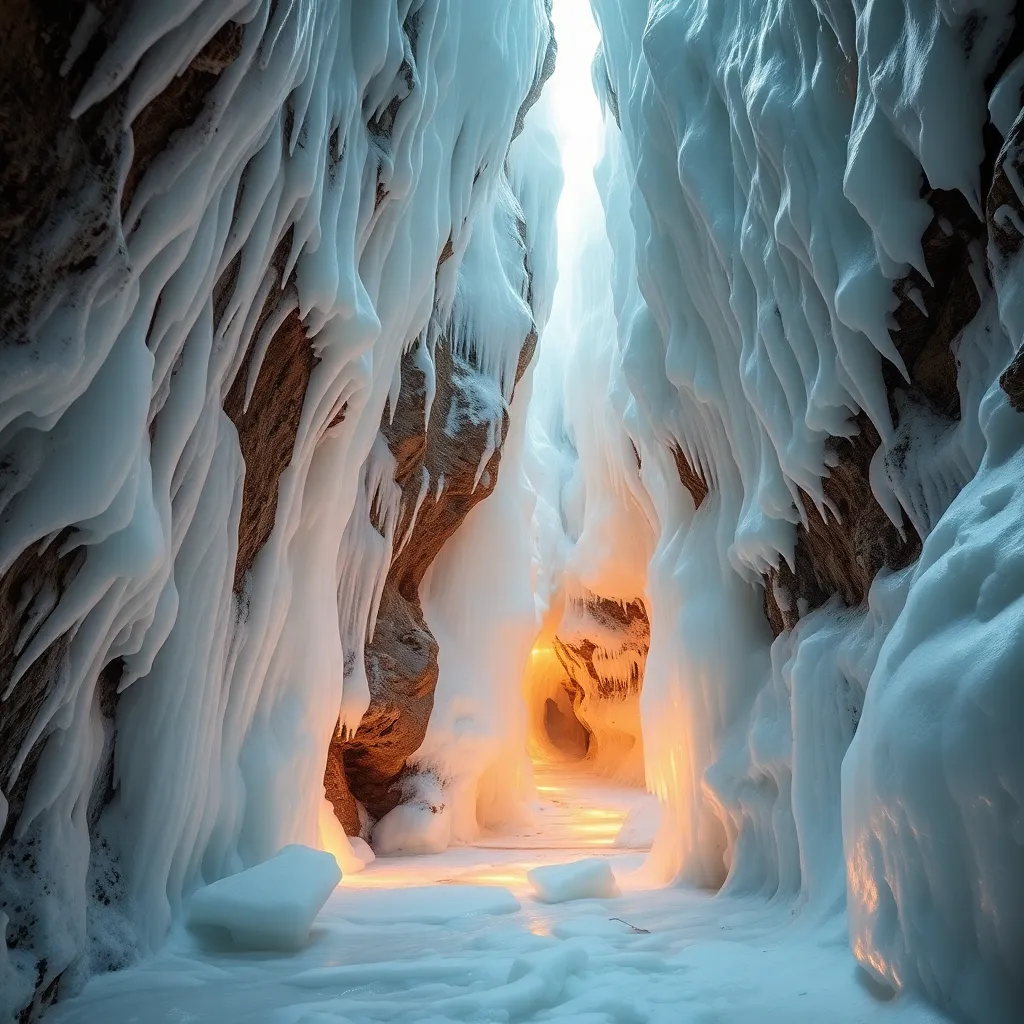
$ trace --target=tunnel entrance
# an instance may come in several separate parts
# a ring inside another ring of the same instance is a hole
[[[590,732],[576,716],[572,706],[572,701],[564,690],[559,695],[562,699],[545,698],[543,723],[547,741],[560,752],[574,759],[585,759],[590,743]]]
[[[550,635],[538,641],[531,654],[523,690],[529,717],[529,750],[535,765],[572,765],[617,782],[639,787],[645,785],[640,700],[650,636],[649,622],[643,602],[615,600],[588,593],[567,599],[558,625]]]

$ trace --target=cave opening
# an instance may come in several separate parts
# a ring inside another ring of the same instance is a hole
[[[642,788],[645,784],[641,699],[645,665],[650,643],[650,626],[643,600],[617,601],[590,595],[565,601],[555,631],[534,644],[524,678],[524,698],[528,711],[528,748],[533,765],[547,772],[567,768],[575,772],[584,771],[617,784]]]

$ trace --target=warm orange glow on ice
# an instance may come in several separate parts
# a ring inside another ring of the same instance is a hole
[[[532,891],[526,872],[543,865],[568,862],[591,856],[620,852],[620,833],[629,813],[640,803],[654,798],[634,788],[616,786],[582,770],[540,760],[533,764],[537,795],[531,819],[512,832],[485,832],[469,847],[451,847],[446,854],[379,858],[363,873],[345,875],[342,885],[347,888],[399,889],[433,885],[499,886],[508,889],[526,904],[530,904]],[[548,921],[531,917],[531,929],[537,934],[548,934]],[[640,847],[628,844],[621,852],[636,852]]]

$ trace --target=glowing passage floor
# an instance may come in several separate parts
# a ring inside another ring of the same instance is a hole
[[[931,1011],[904,1001],[880,1002],[857,976],[841,919],[819,927],[785,907],[647,887],[640,870],[658,811],[650,798],[636,791],[608,788],[577,774],[541,773],[536,827],[428,857],[382,859],[338,888],[318,919],[309,948],[293,956],[204,952],[186,931],[176,932],[160,955],[131,970],[95,979],[81,996],[58,1006],[45,1017],[47,1024],[337,1024],[364,1022],[555,1021],[567,1024],[847,1024],[878,1021],[923,1024],[944,1020]],[[533,899],[525,874],[530,867],[594,856],[609,856],[622,893],[619,898],[544,905]]]

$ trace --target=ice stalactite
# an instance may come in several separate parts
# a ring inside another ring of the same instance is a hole
[[[385,411],[380,431],[397,463],[395,478],[401,487],[398,543],[388,568],[373,636],[366,649],[365,668],[370,694],[369,709],[355,734],[332,743],[328,772],[338,779],[344,774],[351,789],[350,806],[358,802],[372,821],[374,846],[394,852],[444,849],[450,838],[471,839],[479,828],[522,813],[521,730],[518,726],[517,683],[536,629],[526,543],[532,495],[519,465],[531,361],[551,302],[555,210],[561,177],[542,111],[530,111],[512,146],[489,222],[479,221],[459,271],[450,327],[430,333],[405,357],[402,386]]]
[[[642,698],[647,781],[667,803],[654,861],[664,877],[795,901],[809,915],[848,915],[851,947],[864,969],[889,986],[917,991],[973,1020],[1013,1020],[1024,1002],[1014,969],[1024,941],[1018,916],[1002,908],[1021,902],[1020,764],[1006,745],[1022,725],[1006,668],[1019,647],[1012,611],[1021,593],[1011,555],[1021,534],[1011,484],[1022,404],[1018,360],[1003,372],[1020,342],[1018,113],[1020,109],[1020,17],[1005,0],[964,4],[730,0],[712,5],[592,0],[602,39],[593,72],[609,131],[597,179],[613,261],[604,283],[580,281],[589,296],[610,285],[619,332],[603,368],[570,353],[564,381],[614,413],[637,454],[636,518],[653,538],[643,591],[652,627]],[[614,480],[594,478],[545,510],[548,533],[582,537],[584,516],[622,492]],[[546,438],[589,463],[586,446],[606,428],[584,414],[547,422]]]
[[[50,32],[67,31],[68,59],[34,55],[55,107],[45,115],[82,153],[48,219],[24,226],[5,263],[0,432],[3,454],[1,570],[14,631],[4,626],[3,837],[0,897],[8,923],[0,984],[4,1011],[53,996],[58,978],[73,963],[77,979],[160,943],[184,893],[263,858],[291,840],[317,844],[325,758],[336,722],[353,731],[369,697],[358,677],[343,685],[346,658],[371,630],[398,521],[390,457],[377,440],[383,410],[419,337],[474,301],[456,292],[481,285],[463,266],[468,252],[508,245],[491,227],[507,192],[505,154],[550,60],[548,9],[542,0],[495,4],[189,0],[186,5],[86,4],[76,30],[71,9]],[[507,385],[520,354],[482,331],[473,337],[477,360]],[[357,511],[372,516],[377,536],[345,528]],[[359,587],[339,592],[339,573],[359,565]]]

